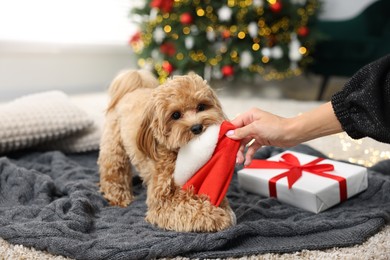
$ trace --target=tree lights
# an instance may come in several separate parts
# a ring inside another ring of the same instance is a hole
[[[200,0],[147,0],[144,7],[134,10],[133,15],[138,15],[142,18],[139,24],[141,30],[129,41],[139,59],[139,66],[156,72],[162,82],[171,74],[183,74],[192,70],[208,79],[248,77],[259,74],[267,80],[284,78],[300,74],[311,60],[311,52],[315,46],[318,35],[311,26],[311,21],[315,19],[319,8],[318,0],[230,0],[222,1]]]

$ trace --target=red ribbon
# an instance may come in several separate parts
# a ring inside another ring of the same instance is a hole
[[[334,170],[334,166],[331,164],[316,164],[323,160],[323,158],[318,158],[308,163],[301,165],[297,157],[290,153],[282,154],[282,160],[278,161],[260,160],[253,160],[251,164],[245,167],[248,168],[254,168],[277,169],[288,169],[287,171],[280,174],[274,177],[269,180],[269,192],[271,197],[277,197],[276,184],[277,181],[282,178],[287,177],[289,190],[293,186],[296,181],[302,176],[302,171],[308,172],[313,174],[332,179],[338,181],[339,185],[340,197],[340,201],[343,201],[347,199],[347,190],[346,179],[342,177],[326,173],[324,171],[330,171]]]

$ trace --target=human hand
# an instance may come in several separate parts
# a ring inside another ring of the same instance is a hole
[[[237,156],[236,163],[244,163],[244,152],[245,146],[249,144],[247,152],[245,156],[245,165],[249,165],[255,153],[261,146],[268,145],[283,147],[290,147],[320,137],[341,132],[343,131],[342,127],[335,114],[331,102],[327,102],[311,110],[291,118],[284,118],[262,110],[254,108],[240,115],[230,122],[238,128],[230,131],[225,135],[235,140],[241,140],[241,145]],[[253,143],[250,142],[254,139]]]
[[[230,122],[237,127],[237,129],[228,131],[226,135],[230,138],[236,140],[241,140],[241,145],[237,154],[236,162],[240,164],[245,161],[245,166],[250,164],[255,153],[260,147],[265,145],[270,146],[268,145],[283,147],[287,147],[295,145],[295,141],[293,139],[289,139],[290,135],[288,131],[290,120],[256,108],[252,108],[252,109],[240,115]],[[244,159],[244,153],[246,145],[249,146]]]

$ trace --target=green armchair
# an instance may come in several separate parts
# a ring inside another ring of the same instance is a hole
[[[317,99],[321,100],[325,91],[330,78],[336,76],[350,77],[362,67],[367,64],[389,53],[390,53],[390,0],[380,0],[374,2],[361,13],[353,18],[348,20],[338,21],[316,21],[317,30],[324,35],[324,39],[318,43],[313,54],[314,62],[309,66],[308,71],[322,76],[322,81]]]

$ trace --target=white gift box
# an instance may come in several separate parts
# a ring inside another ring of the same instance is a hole
[[[272,184],[270,180],[284,173],[289,172],[289,169],[282,166],[274,169],[264,168],[244,168],[238,172],[238,179],[240,187],[249,192],[269,197],[274,193],[271,186],[275,186],[276,190],[276,196],[279,201],[316,213],[323,211],[339,203],[343,199],[349,198],[367,189],[368,184],[367,177],[367,169],[363,167],[337,161],[325,159],[320,159],[316,157],[296,152],[287,151],[270,158],[266,160],[279,162],[284,161],[282,156],[289,153],[298,159],[301,166],[309,163],[316,159],[322,161],[314,163],[317,165],[328,164],[332,164],[335,169],[324,171],[325,174],[329,174],[343,180],[342,181],[318,175],[308,170],[304,167],[299,170],[302,174],[290,189],[288,182],[287,177],[282,177]],[[343,182],[346,187],[343,190]],[[294,169],[300,167],[290,167]]]

